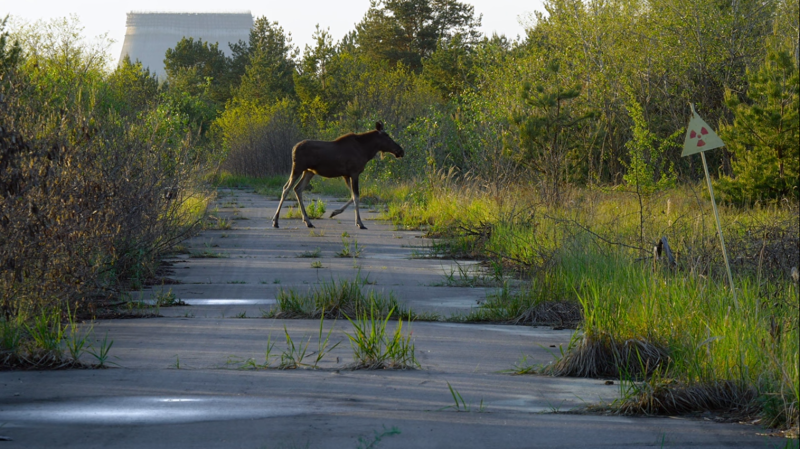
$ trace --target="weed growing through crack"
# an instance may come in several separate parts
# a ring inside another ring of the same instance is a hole
[[[201,251],[191,251],[188,258],[227,258],[230,256],[225,253],[217,252],[206,249]]]
[[[313,250],[303,251],[305,252],[299,253],[295,257],[302,258],[317,258],[321,257],[321,249],[318,247]]]
[[[441,410],[449,409],[453,409],[459,412],[468,412],[472,411],[471,405],[466,403],[461,394],[448,382],[446,382],[451,395],[454,401],[454,405],[445,407]],[[485,411],[485,407],[482,398],[481,400],[477,412],[481,413]]]
[[[314,369],[319,368],[319,364],[325,356],[339,345],[341,341],[331,345],[330,338],[335,325],[335,320],[328,332],[324,335],[324,318],[320,318],[317,347],[316,351],[312,353],[307,352],[311,341],[311,337],[304,343],[296,343],[284,325],[284,332],[286,339],[286,349],[280,354],[280,362],[275,368],[283,370],[288,369],[297,369],[305,366]],[[273,355],[274,345],[269,334],[263,363],[259,364],[255,359],[251,358],[243,360],[234,356],[229,356],[225,364],[240,369],[272,369],[272,359],[278,357]],[[304,363],[309,356],[314,356],[313,363]]]
[[[287,348],[283,352],[280,357],[280,362],[279,369],[285,370],[286,369],[296,369],[304,365],[303,361],[308,355],[307,351],[311,338],[304,344],[302,343],[296,344],[289,334],[285,325],[284,330]]]
[[[66,329],[68,335],[65,341],[65,345],[70,356],[74,361],[78,361],[81,355],[86,351],[91,348],[91,343],[89,342],[89,338],[93,331],[94,323],[91,324],[88,329],[82,332],[81,331],[75,318],[75,314],[71,312],[68,307],[67,314],[68,322]],[[6,347],[4,343],[3,347]]]
[[[221,218],[216,214],[212,212],[212,214],[208,215],[203,227],[207,230],[229,230],[233,227],[230,219]]]
[[[326,204],[323,200],[313,199],[310,203],[306,205],[306,212],[310,220],[311,219],[321,219],[326,211]],[[291,206],[286,213],[285,217],[289,219],[302,217],[299,207]]]
[[[113,345],[114,341],[112,340],[108,341],[108,334],[107,332],[103,339],[100,343],[100,347],[96,350],[93,348],[89,348],[87,352],[95,358],[98,362],[97,367],[100,368],[107,368],[106,363],[112,364],[116,364],[109,361],[109,354],[110,350]]]
[[[343,249],[336,253],[336,257],[345,258],[350,257],[355,258],[359,258],[364,249],[364,247],[359,247],[358,240],[354,238],[350,241],[349,237],[345,237],[343,232],[342,241]]]
[[[311,262],[311,268],[313,268],[318,269],[323,268],[322,262],[318,260],[316,261]]]
[[[381,442],[383,438],[387,437],[401,434],[400,429],[394,426],[388,429],[384,426],[382,432],[373,431],[374,435],[371,441],[366,440],[363,436],[358,438],[359,445],[358,443],[357,449],[372,449],[377,448],[379,443]]]
[[[176,294],[170,289],[166,292],[164,292],[163,289],[156,292],[154,296],[154,305],[158,307],[186,306],[185,302],[177,298]]]
[[[323,230],[316,231],[312,229],[309,232],[309,236],[312,237],[324,237],[325,235],[325,231]]]
[[[347,318],[353,327],[353,334],[347,334],[354,352],[354,362],[351,369],[414,369],[420,366],[415,357],[415,344],[411,341],[412,333],[404,336],[402,332],[402,318],[398,323],[394,333],[388,335],[386,327],[394,309],[391,309],[384,319],[375,315],[375,309],[374,305],[370,307],[369,316],[366,311],[356,315],[355,319]]]
[[[523,355],[520,360],[516,362],[510,372],[514,374],[520,375],[529,374],[535,374],[539,372],[539,367],[533,364],[529,364],[527,361],[527,355]]]
[[[272,354],[275,344],[271,341],[271,334],[268,336],[267,345],[264,356],[264,363],[258,363],[254,358],[250,358],[243,360],[235,356],[229,356],[225,364],[227,366],[242,370],[246,370],[250,369],[255,370],[272,368],[272,359],[277,357]]]
[[[340,341],[329,347],[330,341],[330,337],[336,323],[335,319],[333,324],[323,340],[323,334],[324,310],[320,320],[320,324],[318,338],[318,347],[316,355],[312,368],[318,368],[318,365],[324,356],[337,347],[341,342]]]

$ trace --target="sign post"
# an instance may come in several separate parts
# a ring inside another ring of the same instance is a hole
[[[719,137],[711,128],[696,112],[693,105],[690,104],[692,115],[687,130],[683,151],[681,156],[684,157],[700,152],[715,217],[723,254],[727,270],[727,274],[735,305],[738,311],[739,306],[723,236],[720,220],[715,200],[712,184],[710,177],[704,152],[708,150],[715,149],[724,146],[724,142]]]

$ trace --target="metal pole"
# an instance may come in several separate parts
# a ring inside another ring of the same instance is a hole
[[[704,152],[700,152],[710,195],[717,226],[719,236],[721,244],[729,281],[735,304],[737,310],[739,309],[739,305],[733,281],[732,275],[725,245],[719,217],[716,204],[711,181]]]

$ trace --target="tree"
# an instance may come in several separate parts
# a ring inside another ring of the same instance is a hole
[[[204,138],[212,122],[223,109],[232,94],[231,79],[228,72],[229,60],[219,48],[217,43],[213,44],[189,37],[181,39],[175,47],[166,51],[164,63],[167,74],[167,88],[165,95],[172,108],[186,115],[193,128],[197,129]]]
[[[457,96],[474,85],[475,75],[472,69],[473,59],[471,48],[465,44],[463,38],[460,34],[456,34],[450,41],[441,41],[436,51],[432,53],[430,57],[423,60],[423,75],[428,82],[445,97]]]
[[[726,103],[734,115],[734,123],[721,126],[720,134],[733,156],[732,166],[735,177],[722,177],[717,186],[727,199],[737,202],[744,202],[762,199],[789,197],[800,198],[800,146],[800,117],[797,112],[800,107],[800,80],[796,66],[797,62],[785,51],[769,52],[766,62],[756,72],[748,72],[749,88],[743,101],[729,89],[726,93]]]
[[[462,43],[475,44],[480,36],[481,16],[475,17],[473,6],[453,0],[371,0],[370,8],[360,23],[356,26],[357,36],[356,42],[360,50],[372,56],[395,64],[400,63],[416,71],[421,70],[423,58],[430,56],[436,49],[440,41],[448,42],[457,35],[461,36]]]
[[[246,58],[247,64],[235,95],[239,98],[270,103],[283,98],[293,97],[295,93],[293,76],[295,72],[294,58],[297,52],[291,43],[291,36],[284,31],[276,22],[271,22],[265,17],[259,17],[255,22],[250,34],[249,43],[245,52],[243,47],[238,47],[233,58]],[[237,67],[240,62],[235,62]]]
[[[593,112],[581,112],[572,102],[580,96],[581,86],[576,84],[570,85],[560,75],[560,64],[556,61],[550,61],[545,70],[539,83],[533,87],[529,82],[523,87],[522,100],[528,107],[528,113],[518,114],[513,118],[519,129],[519,144],[522,151],[518,156],[521,164],[530,168],[543,176],[543,194],[556,205],[560,199],[561,186],[567,177],[567,159],[569,154],[577,145],[578,141],[575,136],[583,125],[584,121],[595,116]]]
[[[132,115],[158,102],[159,84],[155,74],[150,72],[148,68],[143,68],[140,61],[132,62],[127,54],[118,66],[107,78],[105,91],[106,101],[111,108],[123,115]]]
[[[337,107],[329,94],[330,79],[337,72],[331,63],[337,54],[337,50],[333,43],[329,30],[321,29],[318,24],[313,36],[315,43],[313,47],[306,45],[304,54],[294,78],[295,89],[300,101],[300,110],[302,121],[306,123],[315,122],[319,127],[323,127],[323,122],[333,108]]]
[[[210,100],[219,105],[223,104],[230,96],[230,87],[227,82],[228,59],[218,47],[217,43],[211,44],[200,39],[188,38],[183,37],[174,47],[166,51],[164,62],[169,84],[177,84],[187,93],[193,96],[207,94]]]
[[[5,30],[8,17],[7,15],[0,23],[0,81],[3,81],[6,73],[16,67],[21,58],[21,48],[18,41],[14,40],[12,44],[8,41],[9,35]]]
[[[667,150],[679,148],[678,139],[684,130],[679,128],[671,135],[663,140],[650,130],[644,115],[644,110],[633,94],[632,89],[627,89],[628,96],[627,109],[633,124],[631,131],[631,139],[624,145],[628,151],[628,159],[620,161],[627,171],[623,178],[626,183],[636,189],[637,194],[648,194],[658,190],[674,186],[678,179],[673,166],[666,158]]]

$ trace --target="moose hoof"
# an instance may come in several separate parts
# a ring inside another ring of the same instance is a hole
[[[337,210],[333,210],[335,211],[332,211],[329,218],[332,218],[341,213],[343,212],[338,210]]]
[[[309,222],[305,222],[307,228],[312,228],[316,227],[311,223]]]
[[[360,229],[363,230],[367,230],[367,228],[362,224],[358,223],[356,226]]]
[[[273,221],[272,224],[273,227],[275,228],[279,228],[278,222],[277,221]]]

